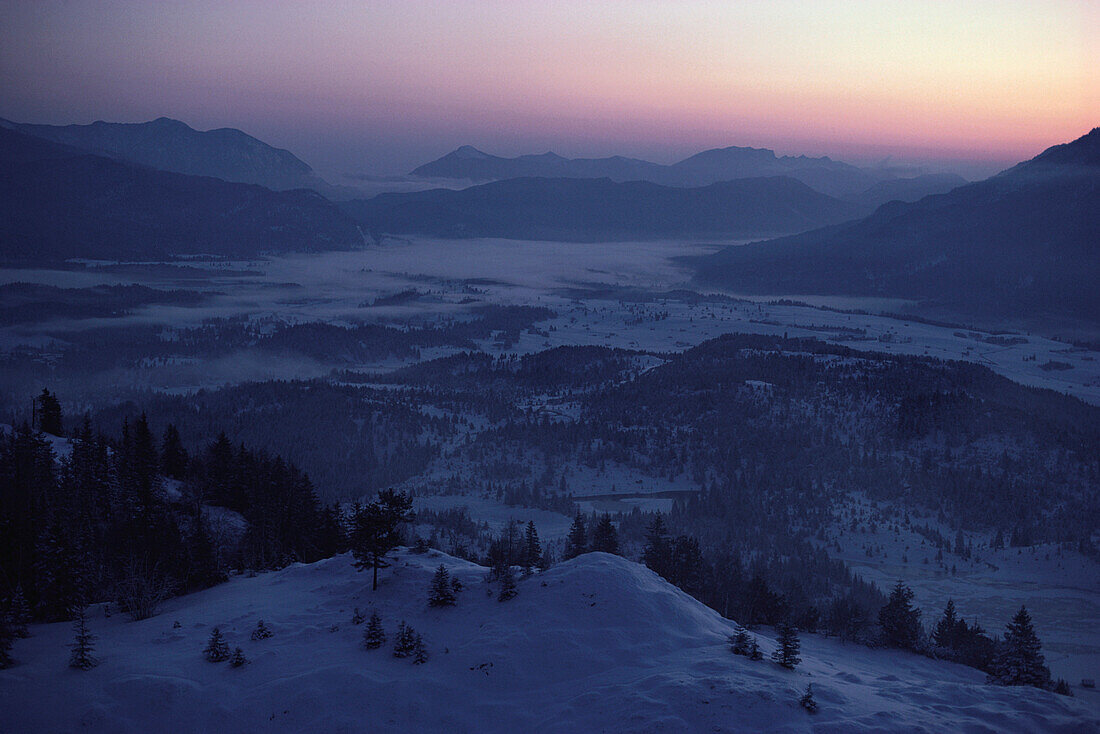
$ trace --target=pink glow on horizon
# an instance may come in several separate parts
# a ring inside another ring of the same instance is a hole
[[[234,126],[294,150],[316,164],[398,172],[467,142],[504,155],[553,148],[566,155],[633,155],[667,160],[708,147],[743,144],[839,158],[902,156],[1012,162],[1083,134],[1100,122],[1100,4],[1075,0],[1032,3],[1020,0],[777,2],[614,1],[366,2],[89,2],[4,3],[0,0],[0,65],[6,80],[0,115],[22,120],[61,123],[177,117],[197,127]]]

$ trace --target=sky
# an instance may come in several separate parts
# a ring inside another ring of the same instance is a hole
[[[197,128],[236,127],[298,155],[322,172],[398,175],[466,143],[500,156],[553,151],[566,156],[628,155],[667,163],[713,146],[744,145],[773,148],[780,154],[826,155],[862,164],[888,158],[990,173],[1100,126],[1100,3],[1095,0],[902,0],[696,2],[691,0],[418,0],[309,2],[305,0],[140,0],[0,0],[0,116],[18,121],[60,124],[178,118]]]

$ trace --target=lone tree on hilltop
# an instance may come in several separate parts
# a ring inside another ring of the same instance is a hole
[[[376,590],[378,582],[378,569],[388,567],[385,557],[401,543],[400,527],[402,523],[412,522],[413,517],[411,496],[388,489],[379,492],[377,499],[357,511],[353,519],[353,527],[351,535],[351,548],[356,561],[356,567],[360,569],[369,568],[373,569],[372,590]]]

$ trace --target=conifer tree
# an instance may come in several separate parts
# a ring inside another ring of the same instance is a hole
[[[786,668],[793,669],[801,662],[800,654],[800,642],[796,628],[785,622],[778,626],[777,648],[772,655],[773,661]]]
[[[204,655],[207,661],[212,662],[224,662],[230,658],[230,650],[226,641],[219,628],[215,627],[212,632],[207,645],[204,651]]]
[[[576,557],[588,551],[588,542],[586,524],[584,516],[578,511],[576,514],[567,536],[565,548],[562,556],[565,561]]]
[[[818,705],[813,696],[812,684],[808,684],[805,694],[799,700],[800,705],[810,713],[816,713],[818,709]]]
[[[10,653],[13,643],[14,636],[7,611],[0,607],[0,670],[10,667],[15,663]]]
[[[1017,686],[1026,685],[1041,688],[1049,688],[1051,684],[1051,676],[1041,651],[1041,644],[1035,632],[1030,616],[1025,607],[1023,605],[1007,626],[1001,649],[994,662],[994,668],[991,678],[992,682],[1007,686]]]
[[[749,655],[752,640],[748,632],[742,626],[738,625],[734,635],[729,636],[730,651],[737,655],[745,656]]]
[[[259,620],[255,629],[251,632],[250,639],[254,641],[257,641],[269,638],[273,635],[271,630],[262,619]]]
[[[385,556],[398,546],[401,541],[399,530],[401,524],[412,521],[412,499],[407,494],[388,489],[379,492],[377,499],[360,510],[353,519],[353,529],[350,540],[352,550],[358,569],[369,568],[373,570],[372,590],[377,590],[378,570],[387,566]]]
[[[512,571],[511,567],[505,567],[500,577],[501,583],[501,588],[498,597],[498,601],[502,602],[514,598],[517,594],[517,589],[515,577]]]
[[[248,663],[248,661],[245,656],[241,647],[239,646],[235,648],[230,661],[231,666],[238,669]]]
[[[399,626],[393,650],[393,656],[399,658],[405,658],[411,656],[415,651],[417,634],[413,628],[409,626],[402,619]]]
[[[57,397],[44,388],[36,400],[36,409],[38,416],[38,427],[42,432],[56,436],[63,436],[63,423],[61,407]]]
[[[1061,695],[1073,697],[1072,691],[1067,681],[1063,678],[1059,678],[1052,689],[1054,693]]]
[[[642,559],[645,565],[666,580],[672,578],[672,550],[668,538],[668,533],[661,515],[657,514],[647,529],[646,544],[643,551]]]
[[[937,623],[932,635],[932,641],[938,647],[953,649],[955,646],[959,624],[953,600],[949,599],[945,607],[943,615]]]
[[[358,625],[365,621],[365,617],[357,606],[355,606],[351,621],[353,625]]]
[[[748,656],[751,661],[759,661],[763,659],[763,655],[759,647],[756,637],[754,636],[750,643]]]
[[[420,634],[416,634],[413,650],[413,664],[422,664],[428,662],[428,655],[426,647]]]
[[[536,527],[533,521],[529,521],[526,527],[524,542],[524,566],[529,571],[542,566],[543,560],[543,554]]]
[[[189,458],[186,450],[182,444],[178,430],[173,424],[168,424],[163,435],[161,453],[161,469],[166,476],[175,479],[183,479],[186,475]]]
[[[879,610],[879,621],[883,631],[883,641],[889,646],[916,651],[920,639],[921,631],[920,621],[921,611],[913,606],[913,591],[899,580],[889,595],[887,603]]]
[[[619,549],[618,533],[613,523],[609,514],[605,513],[599,520],[596,525],[592,535],[591,550],[594,552],[601,552],[617,554]]]
[[[429,598],[429,606],[435,607],[454,606],[456,603],[456,599],[449,573],[445,565],[440,564],[433,577],[430,589]]]
[[[14,595],[9,603],[8,614],[12,634],[16,637],[21,638],[25,638],[29,636],[29,632],[28,625],[31,619],[28,603],[23,593],[22,586],[17,586]]]
[[[92,656],[94,645],[95,636],[91,634],[86,622],[85,605],[79,603],[74,610],[74,619],[73,628],[75,637],[73,642],[70,646],[72,650],[69,665],[74,668],[82,670],[87,670],[97,665],[98,661]]]
[[[380,616],[377,611],[373,611],[364,632],[364,644],[369,649],[376,649],[382,646],[386,639],[385,633]]]

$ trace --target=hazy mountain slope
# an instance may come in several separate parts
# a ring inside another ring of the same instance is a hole
[[[1020,316],[1047,314],[1100,320],[1100,191],[1100,166],[1097,162],[1100,128],[1072,143],[1052,149],[993,178],[911,203],[888,203],[863,220],[769,242],[725,250],[697,261],[699,280],[748,292],[801,294],[808,293],[898,296],[928,301],[933,305],[972,314]]]
[[[70,125],[62,126],[16,123],[0,119],[0,126],[93,153],[168,171],[199,176],[209,176],[235,182],[258,184],[276,190],[308,188],[329,192],[335,188],[316,176],[310,166],[286,150],[273,147],[237,129],[223,128],[207,131],[198,131],[180,121],[162,117],[148,122],[129,124],[98,121],[88,125]]]
[[[888,179],[877,183],[850,199],[866,206],[871,210],[891,201],[913,202],[930,195],[946,193],[969,182],[956,174],[928,174],[909,178]]]
[[[171,720],[177,731],[222,731],[529,732],[944,731],[1083,731],[1100,724],[1091,702],[1037,690],[987,686],[979,672],[909,654],[875,650],[803,636],[803,664],[792,673],[767,660],[755,662],[730,654],[725,640],[733,625],[639,565],[615,556],[591,553],[519,582],[519,596],[503,604],[485,592],[485,568],[439,554],[415,555],[402,551],[373,594],[367,573],[356,573],[348,555],[243,579],[167,603],[159,616],[135,623],[93,607],[90,626],[97,639],[99,666],[83,673],[66,669],[70,624],[39,625],[12,650],[20,664],[0,673],[0,729],[15,731],[95,729],[123,732],[150,731]],[[430,609],[426,601],[432,570],[442,562],[465,584],[454,609]],[[403,619],[423,635],[431,659],[421,666],[389,654],[397,625]],[[201,652],[214,625],[251,660],[242,669],[204,661]],[[363,626],[350,624],[353,608],[380,612],[389,637],[387,646],[370,652],[362,647]],[[811,682],[821,710],[811,717],[796,701]],[[273,630],[272,638],[252,642],[248,635],[261,617]],[[774,647],[769,630],[757,635],[765,655]]]
[[[817,191],[838,197],[853,197],[880,180],[881,176],[829,158],[778,156],[771,150],[736,146],[704,151],[672,165],[664,165],[619,156],[596,159],[569,159],[550,153],[509,158],[490,155],[469,146],[464,146],[443,157],[413,170],[410,175],[418,177],[486,181],[525,177],[606,178],[619,182],[642,180],[675,187],[699,187],[740,178],[787,176],[803,182]]]
[[[82,152],[7,129],[0,129],[0,260],[19,261],[62,259],[74,257],[139,259],[189,253],[252,254],[260,251],[341,249],[361,245],[362,239],[355,224],[330,202],[315,193],[304,190],[277,192],[254,185],[231,183],[218,179],[172,173]]]
[[[349,202],[343,207],[367,228],[374,232],[409,233],[449,237],[495,237],[578,241],[674,237],[748,237],[761,233],[794,232],[851,218],[858,210],[854,205],[825,196],[790,178],[742,179],[694,189],[668,187],[646,182],[617,183],[607,179],[554,178],[526,178],[494,182],[457,191],[440,189],[404,194],[383,194],[372,199]]]

